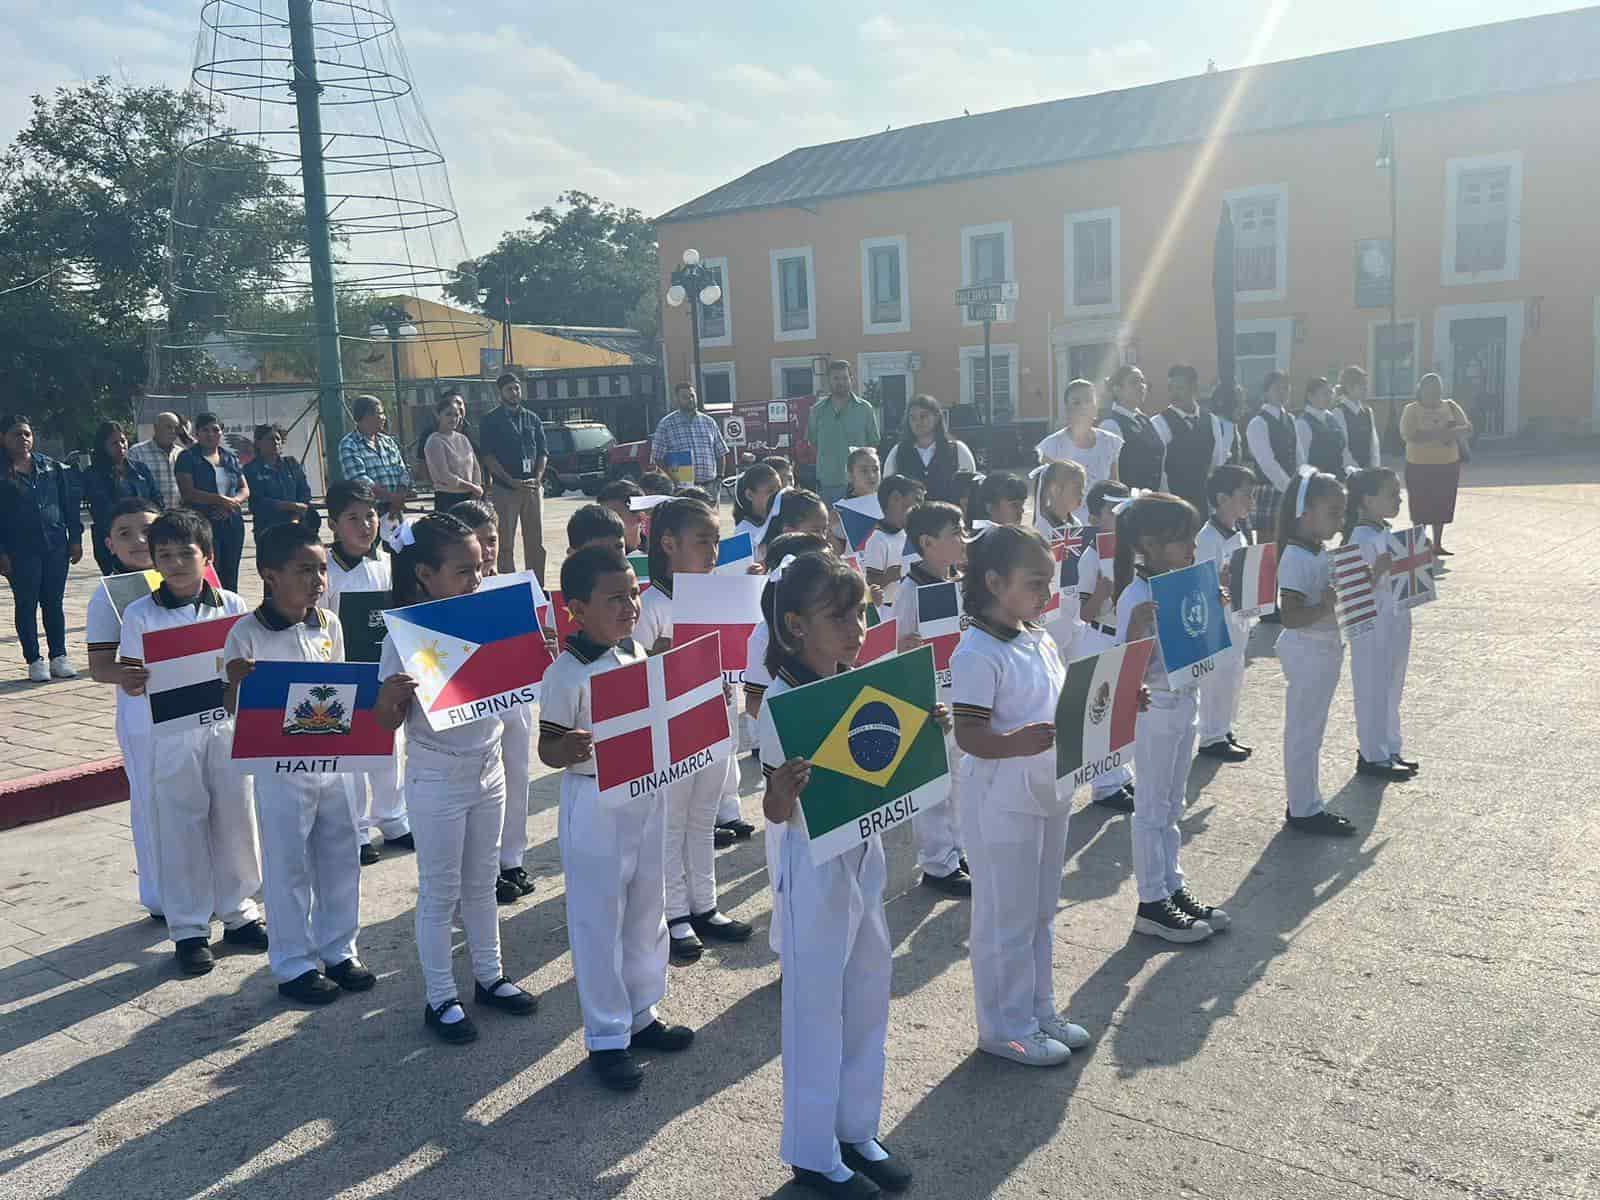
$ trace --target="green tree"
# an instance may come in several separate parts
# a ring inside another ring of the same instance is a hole
[[[449,289],[453,298],[497,318],[507,313],[514,323],[629,326],[653,335],[656,325],[655,295],[659,277],[657,248],[653,226],[637,209],[623,208],[577,190],[561,193],[556,204],[534,212],[522,228],[505,233],[496,248],[475,262],[462,265],[460,280]]]

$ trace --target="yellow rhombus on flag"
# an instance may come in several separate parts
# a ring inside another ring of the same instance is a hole
[[[877,688],[868,686],[863,688],[812,756],[812,764],[876,787],[885,786],[915,741],[922,726],[928,719],[928,713]],[[898,730],[886,722],[873,720],[874,713],[869,710],[862,719],[862,710],[872,705],[885,706],[898,724]]]

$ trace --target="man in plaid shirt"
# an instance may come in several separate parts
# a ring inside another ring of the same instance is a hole
[[[161,412],[154,418],[152,438],[134,445],[127,450],[128,459],[143,464],[150,472],[160,490],[163,508],[178,507],[180,499],[174,471],[174,461],[178,452],[179,416],[170,412]]]
[[[341,439],[338,448],[341,476],[347,480],[364,480],[371,485],[380,504],[386,505],[390,513],[397,517],[403,513],[404,503],[411,493],[413,480],[398,444],[383,429],[387,420],[381,403],[376,396],[364,395],[355,398],[351,405],[357,428]]]
[[[696,390],[687,382],[679,382],[674,389],[675,409],[661,420],[653,437],[652,456],[657,468],[673,473],[666,465],[668,454],[688,452],[692,464],[693,484],[704,487],[712,496],[715,504],[719,498],[722,464],[729,451],[717,422],[699,410]],[[673,476],[680,483],[690,482]]]

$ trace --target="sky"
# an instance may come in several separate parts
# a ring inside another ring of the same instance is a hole
[[[1296,57],[1573,7],[1526,0],[1454,0],[1438,5],[1397,4],[1392,0],[1212,0],[1202,6],[1183,0],[1020,0],[996,7],[932,0],[911,4],[829,0],[787,6],[742,2],[532,5],[525,0],[388,0],[406,47],[420,101],[444,153],[467,248],[481,254],[565,189],[577,188],[654,216],[793,149],[927,121],[1196,74],[1213,58],[1220,68]],[[201,12],[201,0],[0,0],[0,135],[8,142],[29,117],[29,95],[103,74],[134,83],[187,84]],[[284,0],[253,0],[252,6],[281,10]]]

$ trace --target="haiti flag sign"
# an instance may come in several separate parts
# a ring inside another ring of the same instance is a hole
[[[377,663],[351,662],[258,661],[240,685],[231,757],[246,774],[351,773],[381,769],[393,760],[394,732],[379,727],[374,710],[380,683]]]
[[[1215,560],[1207,560],[1179,570],[1155,576],[1150,583],[1156,610],[1157,635],[1167,672],[1169,686],[1176,691],[1196,687],[1202,678],[1216,668],[1216,656],[1232,647],[1232,641],[1221,600],[1219,572]]]
[[[1056,778],[1069,780],[1074,789],[1089,783],[1132,758],[1125,752],[1134,744],[1138,713],[1139,691],[1155,642],[1149,638],[1112,647],[1100,653],[1070,662],[1056,712]]]
[[[420,704],[431,729],[447,730],[538,700],[539,683],[552,660],[537,618],[532,588],[509,585],[384,612],[384,620],[406,672],[418,681],[415,702]]]
[[[767,698],[766,705],[786,759],[801,757],[813,766],[810,780],[800,799],[814,864],[822,864],[943,801],[948,792],[949,769],[944,736],[931,714],[937,700],[931,647],[926,646]]]

